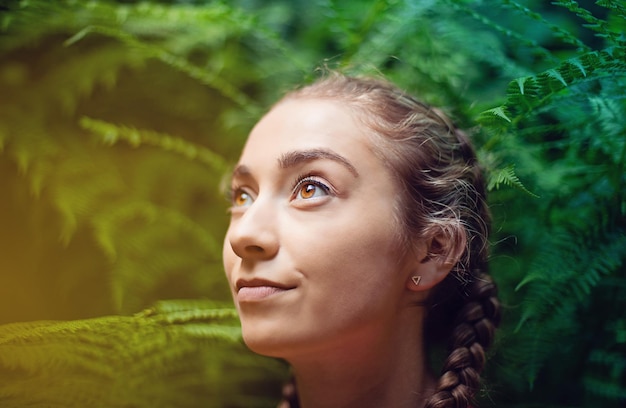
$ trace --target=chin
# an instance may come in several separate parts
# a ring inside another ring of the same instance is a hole
[[[276,338],[276,335],[270,337],[247,334],[244,331],[243,338],[244,342],[250,350],[257,354],[269,357],[280,358],[284,357],[284,350],[287,345]]]
[[[249,349],[258,354],[273,357],[281,357],[280,350],[284,350],[287,345],[283,336],[285,328],[284,325],[272,325],[268,320],[260,321],[256,319],[250,319],[253,321],[246,321],[246,319],[242,319],[242,333],[243,341]]]

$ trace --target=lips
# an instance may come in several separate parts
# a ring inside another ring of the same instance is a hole
[[[240,279],[236,283],[237,293],[236,298],[239,303],[260,301],[288,291],[294,288],[290,286],[267,280],[261,279],[248,280]]]

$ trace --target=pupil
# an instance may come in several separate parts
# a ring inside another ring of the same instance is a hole
[[[242,193],[238,195],[237,200],[236,200],[239,205],[241,205],[245,203],[247,198],[247,194],[246,193]]]
[[[310,184],[305,186],[304,193],[305,197],[309,197],[313,196],[316,187]]]

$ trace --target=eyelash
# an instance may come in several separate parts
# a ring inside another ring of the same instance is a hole
[[[295,178],[291,190],[291,198],[297,196],[299,189],[305,184],[309,183],[314,185],[322,189],[328,194],[334,194],[333,189],[324,183],[316,179],[314,173],[306,173]],[[227,190],[225,195],[226,200],[234,207],[233,203],[234,203],[236,197],[235,195],[241,192],[245,193],[252,197],[252,194],[249,193],[244,186],[240,185],[231,185]]]
[[[299,188],[308,183],[312,184],[320,188],[329,194],[334,194],[333,189],[324,183],[316,179],[314,173],[305,173],[307,174],[300,175],[296,178],[292,188],[292,197],[296,196],[299,190]]]
[[[251,197],[253,196],[247,191],[246,190],[244,186],[240,185],[231,185],[233,186],[229,186],[225,192],[225,198],[226,200],[230,205],[228,212],[232,212],[234,208],[239,207],[234,204],[235,202],[236,194],[238,194],[242,192],[247,194]]]

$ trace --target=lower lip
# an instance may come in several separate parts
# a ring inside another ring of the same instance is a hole
[[[259,286],[257,287],[244,287],[240,288],[237,294],[237,298],[238,302],[251,302],[263,300],[277,294],[286,292],[288,290],[282,288],[267,286]]]

